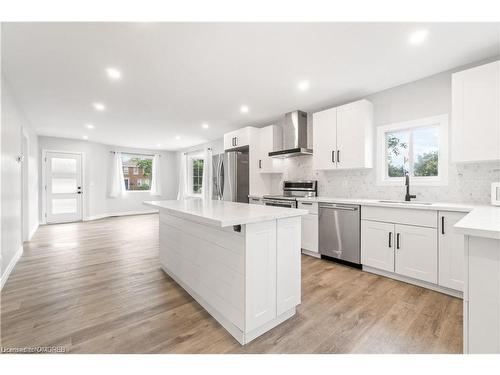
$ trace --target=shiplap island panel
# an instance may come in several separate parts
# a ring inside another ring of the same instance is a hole
[[[230,202],[190,199],[186,200],[143,202],[148,205],[159,209],[160,262],[162,269],[180,285],[222,325],[241,344],[247,343],[294,315],[297,306],[301,300],[301,270],[300,266],[301,216],[308,213],[304,210],[261,206]]]

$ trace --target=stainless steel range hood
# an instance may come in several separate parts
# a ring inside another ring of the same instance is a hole
[[[283,158],[306,155],[312,155],[313,150],[307,148],[307,113],[302,111],[295,111],[286,114],[282,123],[283,139],[283,146],[282,150],[272,152],[268,153],[270,157]]]

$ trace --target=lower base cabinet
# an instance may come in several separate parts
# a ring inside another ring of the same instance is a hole
[[[304,252],[304,254],[316,257],[320,257],[319,250],[319,232],[318,203],[316,202],[299,201],[297,208],[307,210],[309,213],[306,215],[302,216],[301,238],[301,247]]]
[[[363,265],[368,266],[420,280],[432,283],[437,283],[437,234],[435,228],[431,228],[366,220],[362,220],[361,231],[361,257]]]
[[[390,272],[394,272],[394,235],[395,225],[391,223],[377,222],[376,221],[362,220],[361,223],[361,264]]]
[[[312,214],[308,214],[303,216],[302,217],[302,229],[301,227],[302,236],[301,249],[320,254],[319,253],[318,242],[318,215]]]
[[[456,290],[463,291],[464,287],[465,271],[465,259],[464,236],[455,232],[453,226],[467,214],[460,212],[454,212],[440,211],[438,224],[439,248],[439,276],[438,285]]]
[[[401,275],[428,282],[437,284],[437,275],[438,271],[437,266],[438,259],[437,238],[437,232],[435,228],[430,228],[395,224],[396,245],[395,250],[395,272]]]

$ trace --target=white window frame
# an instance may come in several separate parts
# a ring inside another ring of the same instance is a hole
[[[202,181],[202,188],[200,189],[200,193],[194,193],[193,188],[193,160],[197,160],[199,159],[204,160],[204,157],[202,153],[193,153],[187,155],[187,161],[186,165],[187,169],[187,177],[188,181],[187,186],[187,195],[193,197],[201,197],[204,186],[205,181]],[[205,167],[205,162],[204,164],[204,169]]]
[[[401,186],[404,182],[404,177],[388,177],[387,173],[386,144],[386,133],[392,131],[398,131],[424,127],[439,126],[440,130],[439,135],[438,168],[438,177],[416,177],[410,176],[411,185],[436,186],[448,185],[448,179],[449,148],[448,139],[448,115],[444,114],[415,120],[395,123],[384,125],[377,127],[377,185],[386,186]],[[411,155],[413,145],[409,144],[409,152]]]

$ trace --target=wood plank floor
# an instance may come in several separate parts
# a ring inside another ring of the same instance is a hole
[[[25,251],[1,293],[1,346],[6,347],[62,345],[71,353],[462,353],[462,301],[442,294],[311,257],[302,256],[302,303],[294,317],[245,346],[241,346],[182,289],[160,270],[158,258],[158,215],[144,215],[105,219],[91,222],[41,226],[32,241],[25,246]]]

